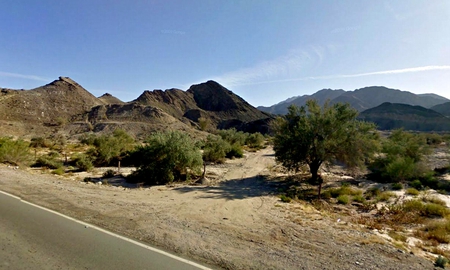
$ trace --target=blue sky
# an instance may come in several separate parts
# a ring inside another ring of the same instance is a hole
[[[203,0],[127,0],[70,0],[22,0],[0,2],[0,88],[29,89],[43,85],[63,76],[71,77],[96,96],[108,92],[125,101],[134,100],[145,90],[176,88],[186,90],[193,84],[214,79],[255,106],[272,105],[293,96],[311,94],[323,88],[351,90],[367,86],[380,85],[416,93],[434,93],[450,98],[450,0],[412,0],[380,1],[358,0],[322,1],[318,0],[238,1]]]

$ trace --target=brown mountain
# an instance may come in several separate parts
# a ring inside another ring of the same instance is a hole
[[[97,98],[102,101],[105,104],[124,104],[124,102],[108,93],[106,93],[101,96]]]
[[[2,89],[0,97],[0,118],[5,120],[16,121],[23,121],[35,123],[44,123],[48,124],[52,123],[58,118],[68,121],[74,115],[88,111],[94,106],[102,104],[103,103],[77,83],[67,77],[60,77],[60,78],[44,86],[29,90],[18,90]]]
[[[183,122],[197,124],[200,118],[209,119],[213,126],[220,128],[235,128],[243,130],[247,130],[267,132],[267,122],[271,119],[271,115],[263,112],[250,105],[244,100],[215,81],[208,81],[204,83],[193,85],[186,91],[177,89],[146,91],[131,103],[144,105],[148,105],[159,108]],[[258,127],[253,125],[259,125]]]
[[[53,132],[66,132],[69,136],[89,131],[99,132],[112,130],[119,127],[137,136],[143,136],[154,130],[170,129],[183,130],[194,132],[198,127],[199,118],[202,117],[211,123],[211,127],[226,128],[233,128],[255,131],[267,131],[267,125],[270,115],[262,112],[253,107],[236,95],[219,84],[212,81],[192,86],[186,91],[177,89],[146,91],[135,100],[131,102],[125,103],[109,94],[96,98],[76,82],[67,77],[61,77],[51,83],[31,90],[22,90],[0,89],[0,127],[4,135],[32,136],[43,135]]]

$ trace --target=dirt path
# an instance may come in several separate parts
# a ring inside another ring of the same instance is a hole
[[[57,177],[37,172],[32,173],[0,166],[0,189],[11,193],[33,202],[133,238],[156,245],[181,255],[229,269],[433,269],[432,263],[392,247],[374,234],[344,222],[337,222],[337,216],[324,216],[307,204],[299,203],[284,204],[276,197],[277,187],[276,183],[268,182],[264,176],[270,174],[268,167],[275,164],[272,149],[265,149],[255,153],[247,153],[244,159],[233,160],[225,165],[208,166],[207,171],[215,177],[210,186],[195,186],[177,185],[173,187],[159,186],[141,189],[89,184],[74,179]]]

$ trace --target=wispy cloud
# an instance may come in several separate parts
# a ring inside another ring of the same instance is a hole
[[[228,86],[244,85],[251,84],[258,84],[259,81],[267,80],[271,78],[290,77],[294,76],[306,68],[313,68],[321,65],[325,58],[327,47],[311,46],[306,49],[301,49],[293,50],[284,55],[272,60],[259,63],[252,67],[241,69],[212,78],[214,80],[221,82]]]
[[[34,75],[29,75],[13,73],[5,72],[0,71],[0,76],[3,77],[19,78],[24,79],[40,81],[48,82],[50,80],[45,78],[44,78]]]
[[[240,84],[241,85],[252,85],[273,83],[284,82],[298,81],[317,80],[338,79],[351,78],[380,75],[385,75],[400,74],[421,72],[432,71],[437,71],[450,70],[450,66],[444,66],[427,66],[410,68],[391,70],[380,71],[363,73],[351,74],[346,74],[323,76],[314,76],[298,78],[283,79],[277,80],[272,80],[252,82]]]

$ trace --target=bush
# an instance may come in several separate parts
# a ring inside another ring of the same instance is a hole
[[[393,183],[392,185],[392,189],[395,190],[401,190],[403,189],[403,185],[400,183]]]
[[[440,243],[450,243],[450,220],[445,220],[447,221],[433,221],[427,224],[423,229],[425,233],[425,238],[431,240],[435,240]]]
[[[76,167],[81,171],[88,171],[92,170],[94,166],[93,165],[91,158],[91,157],[85,154],[78,154],[74,156],[73,155],[72,160]]]
[[[29,143],[22,140],[13,140],[10,138],[0,138],[0,163],[10,163],[14,165],[26,164],[30,162],[32,158],[30,152]]]
[[[226,153],[226,157],[231,159],[234,158],[242,158],[244,156],[243,153],[243,149],[241,145],[237,144],[232,144],[230,150]]]
[[[53,174],[62,175],[66,172],[65,171],[63,167],[60,167],[56,169],[51,172]]]
[[[349,204],[350,201],[350,197],[347,195],[341,195],[337,197],[337,202],[340,204]]]
[[[448,263],[448,259],[444,258],[446,257],[438,256],[440,257],[436,258],[435,265],[437,267],[445,268],[446,264]]]
[[[418,190],[422,190],[423,188],[423,186],[420,180],[416,179],[409,183],[409,186]]]
[[[415,196],[419,195],[420,192],[416,189],[414,188],[408,188],[405,193],[408,195],[412,195]]]
[[[422,136],[417,135],[400,130],[396,130],[383,142],[382,153],[371,165],[370,168],[374,177],[381,178],[381,180],[389,182],[398,182],[410,180],[424,176],[428,170],[422,162],[423,156],[429,153],[430,150],[426,143],[426,139]]]
[[[110,169],[109,169],[103,173],[103,178],[111,178],[115,176],[115,171]]]
[[[292,200],[291,198],[285,195],[280,195],[280,197],[281,201],[286,203],[290,203]]]
[[[57,159],[52,153],[47,154],[49,155],[39,157],[33,165],[33,166],[42,167],[46,167],[52,169],[57,169],[62,167],[63,166],[63,162],[62,161]]]
[[[205,143],[204,147],[203,156],[203,160],[208,162],[223,163],[225,159],[227,153],[230,151],[231,147],[229,143],[225,141],[220,137],[219,136],[209,135]]]
[[[224,140],[228,142],[231,145],[237,144],[241,146],[244,146],[245,144],[246,138],[249,135],[241,131],[236,131],[236,129],[232,128],[234,129],[220,130],[216,133]]]
[[[245,141],[245,144],[249,147],[253,149],[259,149],[263,148],[264,139],[265,139],[263,135],[261,133],[257,132],[258,133],[253,133],[248,135]]]
[[[365,203],[366,200],[363,195],[356,195],[351,199],[354,201],[360,203]]]
[[[140,157],[139,163],[135,164],[138,168],[135,172],[128,176],[127,180],[134,183],[143,182],[151,185],[166,184],[175,181],[188,179],[191,173],[196,174],[200,172],[203,163],[201,154],[194,141],[190,138],[188,134],[178,131],[170,131],[168,132],[158,132],[151,135],[146,141],[146,145],[138,147],[134,154]]]
[[[393,192],[385,191],[386,192],[381,192],[380,194],[376,196],[376,200],[379,201],[387,201],[391,198],[396,196]]]
[[[46,139],[42,137],[35,137],[31,139],[31,141],[30,146],[34,148],[49,148],[51,145],[51,143]]]
[[[114,159],[119,160],[124,157],[127,153],[135,148],[135,143],[134,139],[123,130],[117,128],[112,135],[104,135],[94,138],[93,144],[95,148],[89,151],[89,155],[92,156],[93,160],[96,165],[109,165]]]

